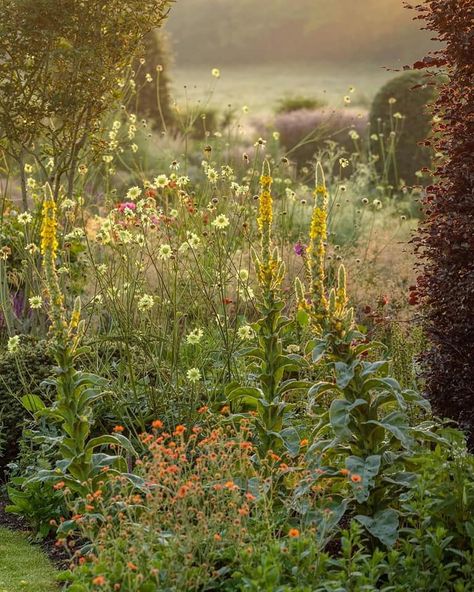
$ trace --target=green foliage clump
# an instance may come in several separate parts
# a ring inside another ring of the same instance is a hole
[[[20,401],[21,397],[30,394],[40,395],[42,391],[40,386],[41,382],[48,378],[52,372],[53,360],[46,347],[46,342],[23,337],[21,341],[20,352],[16,354],[11,354],[5,351],[0,352],[0,413],[5,451],[0,460],[0,469],[4,469],[6,465],[13,460],[18,450],[18,442],[25,419],[29,417]]]
[[[300,95],[282,97],[278,102],[276,109],[276,113],[286,113],[299,110],[300,109],[318,109],[327,105],[326,101],[315,97]]]
[[[402,126],[396,133],[394,150],[392,155],[382,154],[381,142],[373,145],[374,153],[380,155],[377,166],[380,174],[384,176],[388,182],[397,187],[401,179],[408,184],[420,184],[420,179],[417,172],[431,165],[431,154],[429,148],[418,144],[429,136],[431,118],[428,105],[432,102],[435,96],[435,87],[419,72],[407,72],[392,79],[383,86],[374,98],[370,114],[371,134],[383,134],[383,138],[388,138],[393,131],[399,114],[402,116]]]

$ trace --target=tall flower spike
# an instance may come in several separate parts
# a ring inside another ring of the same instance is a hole
[[[57,235],[57,207],[52,194],[49,184],[47,184],[45,188],[45,198],[43,204],[42,215],[41,238],[41,252],[43,256],[48,252],[54,261],[55,260],[58,246]]]
[[[342,315],[345,312],[348,301],[346,283],[346,271],[344,265],[341,264],[338,270],[338,279],[336,297],[336,306],[338,314]]]
[[[310,239],[308,249],[307,274],[311,282],[311,297],[317,322],[320,324],[327,318],[328,308],[328,304],[325,292],[325,264],[327,233],[327,223],[328,193],[326,187],[323,169],[318,161],[316,168],[316,187],[314,193],[315,203],[312,215],[309,237]]]
[[[50,305],[48,310],[51,323],[51,331],[56,341],[63,342],[66,335],[67,327],[65,319],[64,300],[59,284],[56,268],[56,259],[58,246],[57,233],[57,207],[49,184],[46,183],[42,214],[41,237],[41,251],[43,258],[42,264],[46,286],[50,302]]]
[[[271,229],[273,218],[273,201],[271,193],[272,178],[270,168],[268,161],[264,161],[262,173],[260,180],[260,185],[261,189],[259,201],[259,214],[257,221],[261,237],[262,261],[264,265],[269,263],[271,258],[270,250],[271,248]]]

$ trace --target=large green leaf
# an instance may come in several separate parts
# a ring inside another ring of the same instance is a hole
[[[28,411],[34,414],[44,410],[46,407],[42,399],[37,395],[31,394],[23,396],[20,400],[24,408]]]
[[[359,406],[367,405],[366,401],[362,399],[358,399],[352,403],[344,399],[337,399],[332,401],[329,412],[330,422],[336,436],[349,439],[352,438],[352,431],[348,428],[351,418],[351,411]]]
[[[374,485],[374,481],[379,472],[381,463],[381,455],[372,455],[365,458],[363,458],[356,456],[351,456],[346,459],[346,467],[350,472],[352,477],[356,475],[360,477],[361,481],[351,481],[352,488],[355,496],[358,503],[363,503],[370,497],[370,491]]]
[[[127,450],[130,454],[135,455],[137,454],[130,441],[124,436],[120,434],[108,435],[107,434],[90,439],[85,448],[86,451],[93,450],[97,447],[105,445],[115,445]]]
[[[393,546],[397,540],[398,536],[399,520],[399,513],[393,509],[386,509],[376,513],[373,517],[358,515],[354,518],[363,525],[371,535],[379,540],[388,547]]]
[[[336,383],[341,389],[345,389],[354,377],[355,373],[355,369],[358,363],[358,360],[349,365],[343,362],[338,362],[334,363],[336,375]]]
[[[233,402],[244,398],[247,399],[252,399],[256,402],[260,399],[264,398],[264,393],[260,388],[254,387],[241,387],[234,388],[228,395],[228,401]]]
[[[396,410],[379,421],[375,420],[369,420],[364,424],[376,425],[384,429],[389,432],[401,443],[404,448],[408,450],[412,448],[414,442],[412,436],[411,438],[410,429],[406,416]]]
[[[292,427],[287,427],[280,432],[280,437],[285,447],[288,451],[291,456],[295,457],[299,453],[300,447],[300,436],[296,429]]]

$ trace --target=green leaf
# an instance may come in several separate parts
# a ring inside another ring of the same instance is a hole
[[[364,423],[364,425],[370,424],[371,425],[376,425],[391,433],[402,445],[406,449],[411,449],[413,445],[413,439],[410,434],[410,428],[405,415],[397,411],[395,411],[379,421],[375,420],[370,420]]]
[[[301,389],[307,390],[311,387],[312,383],[308,381],[300,381],[293,379],[291,379],[286,381],[281,384],[278,390],[278,395],[282,395],[287,392],[294,390]]]
[[[351,418],[350,412],[354,409],[360,406],[367,405],[366,401],[362,399],[358,399],[352,403],[344,399],[336,399],[331,404],[329,412],[330,422],[336,436],[351,439],[352,437],[352,431],[348,428]]]
[[[111,434],[107,435],[103,435],[89,440],[85,448],[86,451],[90,451],[95,449],[97,447],[104,445],[115,445],[120,447],[126,450],[131,454],[136,456],[137,454],[130,441],[124,436],[120,434],[116,434],[112,435]]]
[[[296,429],[292,427],[287,427],[280,432],[280,436],[283,443],[286,448],[291,456],[295,457],[299,453],[300,447],[300,436]]]
[[[231,391],[228,395],[228,401],[233,402],[245,398],[254,400],[255,402],[264,397],[264,393],[260,388],[254,387],[237,387]]]
[[[326,352],[327,345],[326,341],[322,340],[317,343],[312,352],[312,357],[313,363],[316,363],[320,361],[325,354]]]
[[[342,389],[346,388],[351,381],[354,377],[355,372],[355,368],[358,363],[358,360],[349,365],[343,362],[337,362],[334,364],[336,373],[336,382],[338,386]]]
[[[363,362],[363,369],[359,375],[364,378],[371,375],[376,373],[382,370],[387,371],[388,369],[388,361],[383,359],[382,361],[370,362]]]
[[[34,414],[44,410],[46,407],[44,403],[41,398],[37,395],[31,394],[23,396],[20,400],[24,408],[28,411]]]
[[[310,388],[308,395],[313,397],[313,395],[317,397],[324,393],[324,392],[331,391],[337,392],[338,394],[342,394],[341,389],[336,385],[332,383],[328,382],[319,382]]]
[[[355,456],[351,456],[346,459],[346,467],[350,472],[352,474],[359,475],[362,479],[359,483],[350,481],[355,496],[358,503],[363,503],[369,498],[370,492],[374,485],[374,481],[379,472],[381,463],[381,455],[372,455],[365,458]]]
[[[296,315],[296,319],[298,323],[301,327],[306,327],[309,323],[309,316],[308,312],[303,309],[299,309]]]
[[[358,515],[354,518],[365,527],[370,534],[379,540],[388,547],[393,546],[397,540],[398,536],[399,520],[399,513],[393,509],[386,509],[376,513],[373,517]]]

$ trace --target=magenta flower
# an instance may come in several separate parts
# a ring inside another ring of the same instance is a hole
[[[294,250],[295,254],[299,256],[303,256],[305,254],[307,246],[305,245],[300,242],[299,242],[294,245]]]

